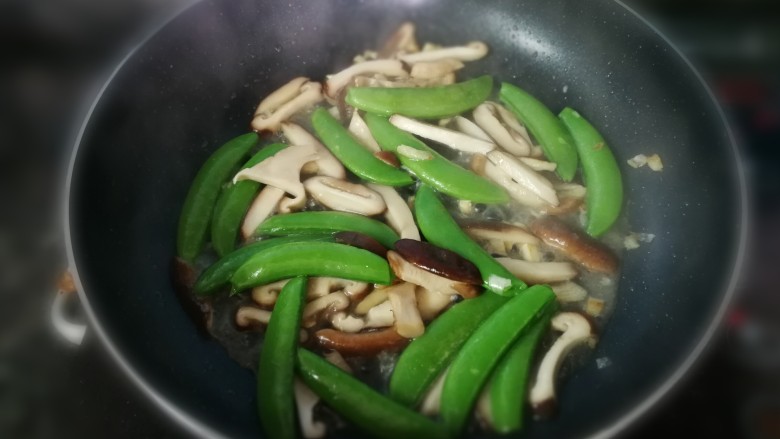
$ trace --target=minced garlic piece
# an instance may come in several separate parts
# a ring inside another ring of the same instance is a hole
[[[627,163],[630,166],[634,168],[639,168],[646,165],[647,163],[647,158],[648,157],[643,154],[639,154],[634,157],[628,160]]]
[[[654,154],[648,157],[647,158],[647,166],[652,170],[656,172],[659,172],[663,170],[663,164],[659,155],[658,154]]]

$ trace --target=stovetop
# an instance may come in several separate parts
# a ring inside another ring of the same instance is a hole
[[[58,208],[64,174],[63,163],[69,154],[77,125],[96,90],[98,81],[129,47],[134,38],[151,18],[177,6],[178,1],[162,2],[122,0],[84,1],[75,0],[37,1],[12,0],[0,3],[0,132],[0,408],[0,437],[22,438],[79,437],[153,438],[182,437],[185,433],[160,414],[154,405],[127,379],[90,331],[79,348],[70,345],[55,335],[48,324],[48,310],[56,280],[65,263]],[[659,27],[692,59],[723,104],[746,159],[753,206],[748,267],[738,298],[711,347],[679,386],[660,405],[625,433],[624,437],[780,438],[780,317],[780,214],[780,15],[772,11],[772,1],[724,2],[628,1]]]

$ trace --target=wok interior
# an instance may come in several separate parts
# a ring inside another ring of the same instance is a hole
[[[623,168],[630,230],[656,234],[655,241],[625,254],[616,309],[589,364],[572,375],[562,387],[560,414],[555,421],[531,424],[523,436],[579,437],[607,427],[648,397],[689,355],[703,335],[720,304],[734,264],[738,240],[740,201],[734,155],[723,123],[706,91],[678,55],[619,3],[587,4],[558,1],[481,2],[477,1],[328,1],[283,3],[233,0],[199,4],[173,21],[132,56],[112,81],[90,119],[73,170],[70,221],[75,261],[90,306],[99,325],[130,366],[165,399],[202,424],[229,436],[261,436],[254,409],[254,375],[233,362],[215,341],[201,339],[173,294],[168,272],[180,206],[196,170],[219,144],[246,131],[257,101],[294,75],[317,77],[350,63],[352,54],[375,46],[403,20],[416,21],[420,39],[452,44],[478,39],[489,43],[492,55],[465,70],[462,78],[485,71],[531,91],[555,111],[572,104],[601,129]],[[661,174],[627,168],[625,160],[639,153],[659,153],[666,166]],[[606,358],[610,366],[599,369],[595,360]]]

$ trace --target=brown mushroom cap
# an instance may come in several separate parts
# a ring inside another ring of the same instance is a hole
[[[482,285],[482,277],[477,267],[471,262],[451,251],[440,248],[429,243],[410,239],[400,239],[394,245],[395,251],[408,261],[418,267],[440,276],[460,282],[468,283],[474,285]]]
[[[335,233],[334,238],[336,242],[367,250],[384,258],[386,257],[387,249],[375,239],[367,235],[358,232],[346,231]]]
[[[395,351],[401,348],[410,341],[398,334],[394,328],[389,328],[376,331],[357,333],[348,333],[328,328],[320,330],[315,333],[315,338],[320,346],[325,349],[335,350],[345,356],[360,357],[365,357],[374,356],[383,351]]]
[[[533,222],[530,227],[532,232],[537,236],[542,239],[545,244],[557,250],[570,259],[591,271],[612,274],[616,272],[618,267],[618,260],[611,250],[598,241],[584,234],[573,229],[559,219],[549,216],[545,216]]]

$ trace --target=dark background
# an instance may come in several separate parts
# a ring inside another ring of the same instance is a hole
[[[181,1],[125,0],[0,0],[0,438],[65,438],[76,437],[159,438],[184,436],[181,430],[159,414],[155,407],[126,379],[89,331],[81,347],[74,347],[58,337],[48,324],[48,308],[55,290],[55,281],[65,264],[59,213],[65,166],[78,126],[102,81],[152,21],[176,8]],[[772,1],[633,1],[626,2],[657,26],[686,53],[712,87],[731,120],[746,163],[751,191],[751,246],[739,294],[716,339],[685,380],[649,414],[623,435],[629,437],[780,438],[780,269],[780,165],[780,14]]]

